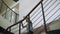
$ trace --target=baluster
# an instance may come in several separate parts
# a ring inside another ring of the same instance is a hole
[[[21,23],[19,23],[19,34],[21,34]]]
[[[44,27],[46,34],[47,34],[47,30],[45,18],[44,12],[43,3],[41,1],[42,13],[43,15]]]

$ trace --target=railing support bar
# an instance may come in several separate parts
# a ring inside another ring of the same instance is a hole
[[[21,23],[19,23],[19,34],[21,34]]]
[[[47,28],[45,18],[44,12],[43,3],[41,1],[42,13],[43,15],[44,27],[46,34],[47,34]]]

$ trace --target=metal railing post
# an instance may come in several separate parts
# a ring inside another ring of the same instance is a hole
[[[19,34],[21,34],[21,23],[19,23]]]
[[[41,1],[42,13],[43,15],[44,27],[46,34],[47,34],[47,28],[45,18],[44,12],[43,3]]]

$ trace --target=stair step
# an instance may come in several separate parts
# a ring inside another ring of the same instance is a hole
[[[60,29],[56,30],[48,31],[48,34],[60,34]]]
[[[13,34],[13,33],[5,30],[4,28],[0,26],[0,33],[5,34]]]

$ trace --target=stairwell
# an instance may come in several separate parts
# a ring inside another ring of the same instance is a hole
[[[59,0],[50,0],[48,1],[48,0],[43,1],[43,8],[44,8],[44,12],[45,12],[45,18],[46,18],[47,29],[49,33],[49,31],[57,30],[57,29],[60,29],[60,26],[59,25],[60,25],[60,18],[59,17],[60,17],[60,12],[59,11],[60,11],[59,5],[60,6],[60,3]],[[34,34],[45,34],[44,30],[45,31],[43,24],[44,22],[43,22],[43,18],[42,18],[43,15],[42,15],[42,12],[41,11],[42,11],[40,6],[29,16],[31,17],[31,20],[33,24],[33,28],[34,29],[33,32],[34,32]],[[0,19],[0,23],[1,25],[0,26],[4,27],[5,29],[10,26],[15,24],[15,23],[12,23],[7,20],[1,16],[0,16],[1,19]],[[14,28],[14,27],[11,27],[11,32],[14,32],[14,34],[18,34],[19,33],[19,25]],[[26,29],[23,28],[21,30],[22,31],[22,34],[26,34],[26,32],[25,33]],[[22,14],[21,16],[25,15],[25,14],[23,14],[24,10],[22,10],[23,12],[19,13]],[[19,22],[16,22],[19,23]],[[57,17],[57,19],[56,18]],[[23,29],[25,29],[23,30]],[[24,5],[25,6],[25,5]],[[11,9],[10,9],[11,10]],[[37,9],[38,9],[38,10]],[[37,10],[37,11],[36,11]],[[26,12],[27,13],[27,12]],[[14,31],[13,31],[14,30]]]

